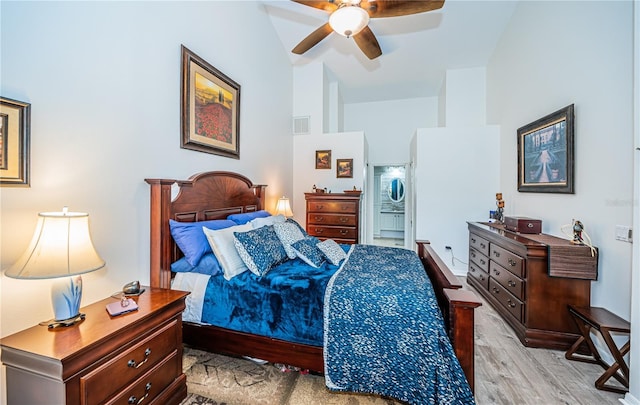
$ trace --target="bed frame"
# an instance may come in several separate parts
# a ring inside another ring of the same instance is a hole
[[[163,179],[144,179],[151,187],[150,210],[150,287],[170,288],[171,278],[170,264],[181,257],[181,252],[174,242],[170,232],[169,218],[177,221],[192,222],[225,218],[230,214],[251,212],[264,209],[265,191],[266,185],[255,185],[247,178],[237,173],[218,171],[195,174],[187,180]],[[235,356],[250,356],[276,363],[282,363],[321,373],[325,370],[322,347],[294,343],[211,326],[183,322],[183,340],[185,344],[212,352]],[[448,269],[426,241],[417,242],[419,256],[433,284],[452,344],[472,390],[474,386],[474,310],[482,304],[471,291],[463,290],[460,282]],[[178,194],[172,199],[172,191],[177,184]]]

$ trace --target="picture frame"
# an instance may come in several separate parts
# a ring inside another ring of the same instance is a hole
[[[181,148],[188,149],[238,159],[240,158],[240,85],[184,46],[182,44],[181,49],[182,58],[181,71],[182,80],[181,87]]]
[[[563,108],[522,127],[517,130],[518,170],[518,192],[561,193],[574,194],[574,104]]]
[[[353,178],[353,159],[337,159],[336,168],[336,178]]]
[[[315,168],[318,169],[331,169],[331,150],[316,150],[315,155]]]
[[[0,98],[0,186],[5,187],[30,187],[30,116],[31,104],[3,97]]]

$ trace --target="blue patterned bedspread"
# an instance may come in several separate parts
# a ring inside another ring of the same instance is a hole
[[[416,253],[405,249],[363,245],[355,245],[346,264],[334,274],[326,288],[324,317],[325,329],[324,347],[326,384],[331,390],[370,393],[393,397],[412,404],[474,404],[473,395],[447,336],[431,283]]]

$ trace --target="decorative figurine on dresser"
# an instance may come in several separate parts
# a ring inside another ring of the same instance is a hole
[[[529,230],[539,226],[539,221],[524,217],[515,217],[507,223],[513,223],[513,227],[497,223],[468,222],[469,236],[469,262],[467,282],[477,290],[496,310],[513,329],[524,346],[541,347],[559,350],[568,350],[580,335],[567,306],[589,307],[591,280],[597,280],[597,249],[575,244],[568,240],[541,233],[518,232],[517,228]]]
[[[320,239],[334,239],[337,243],[354,244],[359,242],[359,225],[361,192],[350,191],[343,193],[329,193],[323,192],[305,193],[306,207],[307,216],[306,219],[306,230],[309,235],[317,237]]]

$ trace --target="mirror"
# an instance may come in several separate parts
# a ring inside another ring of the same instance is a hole
[[[404,181],[399,178],[393,178],[389,184],[388,190],[388,195],[390,199],[394,202],[401,202],[404,198],[405,193],[404,186]]]

